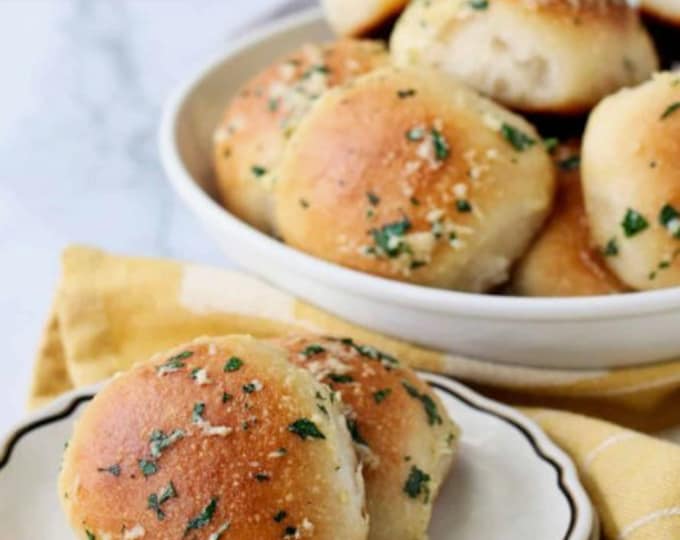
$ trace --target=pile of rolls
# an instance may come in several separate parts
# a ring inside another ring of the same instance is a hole
[[[663,69],[654,37],[647,28],[647,21],[680,39],[680,5],[650,0],[643,2],[644,15],[623,0],[464,0],[360,1],[323,0],[329,23],[341,37],[335,42],[305,45],[264,69],[232,99],[215,133],[215,169],[221,200],[230,212],[291,246],[325,260],[382,277],[432,287],[479,293],[496,292],[529,296],[576,296],[619,293],[680,285],[680,73]],[[366,38],[378,28],[383,34],[393,21],[388,44]]]

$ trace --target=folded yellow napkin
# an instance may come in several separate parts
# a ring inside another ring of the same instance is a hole
[[[67,390],[100,381],[161,350],[203,335],[246,333],[265,338],[302,330],[341,335],[368,342],[396,356],[413,367],[455,376],[487,395],[518,406],[537,407],[525,409],[574,460],[602,520],[606,538],[621,540],[680,540],[680,447],[630,430],[652,431],[680,426],[680,362],[671,362],[647,367],[600,371],[566,371],[503,367],[422,348],[351,325],[245,274],[168,261],[114,256],[86,247],[71,247],[64,253],[62,278],[38,354],[30,401],[31,407],[41,405]],[[626,428],[579,415],[584,414],[620,424]]]

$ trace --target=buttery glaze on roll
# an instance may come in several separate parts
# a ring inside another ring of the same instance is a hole
[[[363,483],[341,405],[326,386],[316,382],[308,372],[289,364],[282,349],[249,338],[237,337],[199,340],[161,355],[113,380],[90,402],[66,449],[59,485],[60,499],[78,538],[122,540],[144,539],[165,540],[187,538],[251,540],[256,539],[367,539],[368,523],[365,516]]]
[[[593,238],[598,245],[603,246],[612,254],[605,261],[620,279],[632,288],[643,290],[680,286],[680,73],[664,73],[635,88],[624,90],[604,100],[591,114],[586,130],[583,147],[583,179],[585,200]]]
[[[288,244],[326,260],[380,276],[436,287],[482,292],[506,280],[511,264],[522,254],[550,211],[554,192],[554,170],[534,128],[528,122],[484,98],[456,80],[434,70],[383,68],[324,95],[299,127],[286,150],[279,172],[276,215],[279,232]]]
[[[383,43],[348,39],[322,45],[306,45],[267,68],[246,84],[229,105],[214,138],[214,159],[220,196],[228,210],[252,225],[266,232],[272,232],[273,185],[276,181],[275,169],[278,164],[287,141],[316,99],[331,87],[344,83],[387,63],[388,56]]]
[[[555,207],[546,225],[514,271],[510,292],[523,296],[560,297],[601,295],[625,292],[629,289],[608,269],[604,259],[613,254],[604,249],[593,246],[584,205],[580,171],[580,141],[574,140],[556,147],[552,153],[558,172],[558,188]]]
[[[658,59],[651,39],[639,20],[638,12],[622,0],[413,0],[400,19],[391,38],[392,59],[400,66],[427,65],[436,67],[452,74],[494,99],[510,107],[532,112],[561,113],[579,113],[587,111],[608,94],[626,85],[635,84],[648,78],[658,67]]]
[[[335,32],[341,35],[352,36],[361,36],[377,28],[401,12],[408,3],[408,0],[322,0],[322,4],[328,22]]]
[[[276,341],[289,351],[291,361],[311,371],[319,381],[327,384],[341,396],[357,450],[362,459],[368,511],[370,518],[369,540],[425,540],[435,497],[452,464],[460,433],[434,392],[407,367],[399,364],[398,360],[372,347],[356,343],[350,339],[334,339],[315,336],[293,336]]]

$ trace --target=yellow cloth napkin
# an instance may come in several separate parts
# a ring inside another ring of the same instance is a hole
[[[455,376],[487,395],[518,406],[542,407],[525,409],[574,460],[602,520],[606,538],[620,540],[680,540],[680,447],[629,430],[633,429],[651,432],[680,425],[680,362],[671,362],[648,367],[601,371],[566,371],[503,367],[422,348],[351,325],[245,274],[176,262],[115,256],[91,248],[73,247],[64,252],[62,278],[38,354],[30,399],[31,407],[42,405],[67,390],[101,381],[160,350],[205,335],[248,333],[258,337],[276,336],[300,330],[347,336],[373,344],[414,367]],[[574,413],[585,414],[621,424],[625,428]]]

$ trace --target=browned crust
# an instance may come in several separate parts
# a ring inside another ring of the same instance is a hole
[[[349,36],[356,37],[365,37],[374,35],[382,30],[392,21],[396,20],[408,4],[410,0],[404,0],[379,13],[376,13],[372,19],[368,20],[348,34]]]

